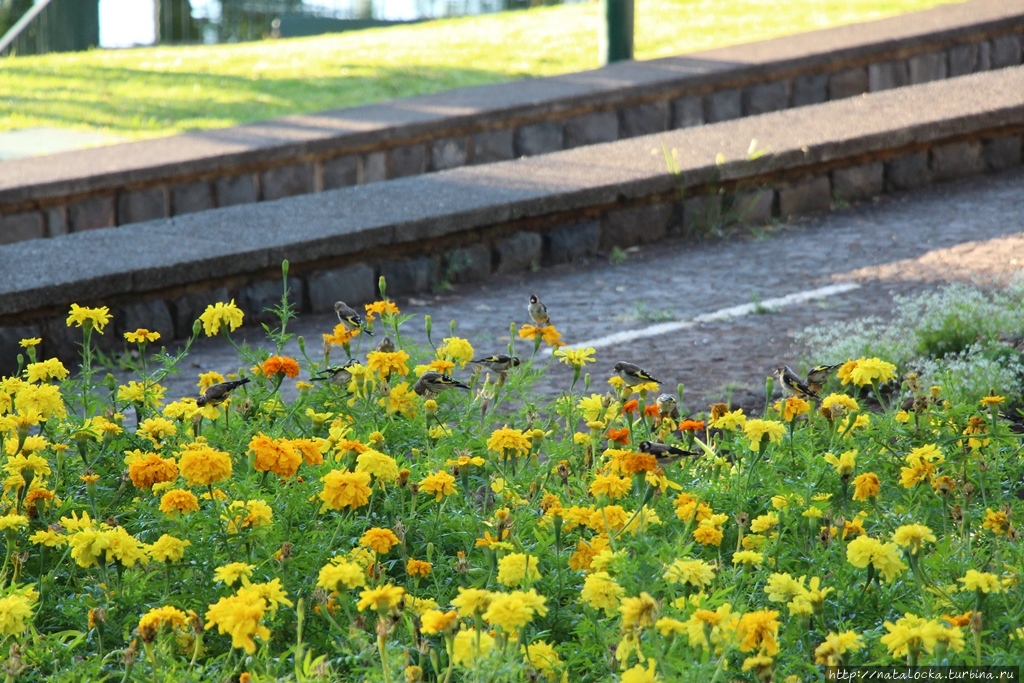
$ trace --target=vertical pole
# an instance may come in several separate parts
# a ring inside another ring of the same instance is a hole
[[[634,7],[634,0],[602,0],[603,19],[600,39],[601,61],[605,64],[617,61],[633,59]]]

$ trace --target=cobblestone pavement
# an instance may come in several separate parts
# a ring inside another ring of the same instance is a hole
[[[594,388],[601,392],[616,360],[627,360],[643,366],[672,390],[681,382],[686,388],[684,403],[698,411],[711,400],[726,398],[745,406],[763,405],[764,379],[780,361],[796,365],[805,359],[793,336],[808,326],[890,313],[894,294],[910,294],[954,281],[970,281],[987,287],[1007,283],[1024,265],[1024,170],[932,187],[912,194],[894,195],[813,218],[755,229],[743,229],[707,242],[670,241],[629,252],[626,261],[616,264],[603,260],[492,279],[484,283],[457,287],[439,295],[424,295],[397,300],[404,313],[417,314],[404,329],[416,339],[424,339],[422,315],[432,315],[435,341],[448,334],[450,320],[457,319],[456,334],[468,338],[480,354],[506,351],[510,322],[525,323],[527,297],[534,292],[547,304],[553,321],[569,343],[599,338],[618,331],[643,328],[664,320],[685,320],[699,314],[841,282],[859,282],[859,289],[810,303],[714,323],[601,349],[591,370]],[[194,393],[197,372],[239,370],[236,352],[222,340],[202,340],[195,345],[180,374],[168,379],[168,397]],[[312,358],[320,353],[320,335],[334,327],[334,315],[302,315],[288,330],[304,336]],[[556,364],[541,379],[540,389],[553,393],[568,386],[570,370]],[[236,334],[258,344],[263,330],[248,326]],[[519,340],[516,353],[527,357],[532,349]],[[287,352],[298,353],[293,341]]]

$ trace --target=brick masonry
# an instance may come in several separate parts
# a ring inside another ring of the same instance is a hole
[[[113,187],[86,197],[47,189],[46,196],[9,203],[0,197],[0,215],[16,215],[37,211],[44,229],[10,228],[0,238],[2,242],[51,236],[284,197],[450,169],[469,164],[491,163],[660,132],[858,96],[867,93],[1022,64],[1024,12],[1018,8],[1019,16],[988,30],[960,28],[961,37],[949,38],[950,29],[912,39],[886,40],[884,28],[915,23],[915,14],[875,22],[880,32],[857,48],[857,58],[836,59],[825,51],[798,61],[799,66],[759,64],[757,69],[739,62],[711,80],[701,73],[679,76],[675,80],[619,92],[612,89],[582,105],[570,95],[537,100],[535,104],[494,111],[481,119],[481,129],[452,132],[467,125],[458,117],[438,119],[425,130],[417,129],[415,142],[402,140],[402,132],[385,128],[367,143],[366,135],[358,136],[360,151],[354,151],[344,136],[328,144],[318,144],[314,159],[283,161],[280,154],[268,155],[243,170],[228,163],[197,177],[177,178],[174,174],[189,173],[190,163],[176,164],[151,186]],[[932,16],[961,11],[952,7],[930,11]],[[306,146],[299,145],[295,155],[309,157]],[[789,74],[781,79],[768,75],[775,69]],[[755,64],[760,43],[751,46]]]

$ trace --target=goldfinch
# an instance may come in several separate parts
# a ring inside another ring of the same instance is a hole
[[[379,352],[391,353],[395,351],[395,346],[393,340],[388,336],[384,336],[376,346],[375,350]]]
[[[677,421],[680,415],[678,408],[676,397],[670,394],[666,393],[658,396],[656,402],[661,418],[670,418]]]
[[[215,384],[209,387],[197,398],[196,403],[198,407],[204,407],[208,405],[215,406],[224,402],[232,391],[238,387],[246,384],[250,382],[250,378],[244,378],[240,380],[231,381]]]
[[[427,393],[434,394],[438,394],[452,387],[469,390],[469,387],[463,383],[458,381],[447,375],[440,373],[431,371],[423,374],[414,385],[413,389],[417,394],[421,396]]]
[[[354,359],[349,359],[344,365],[327,367],[322,375],[310,378],[314,381],[329,381],[334,384],[341,386],[347,385],[351,378],[351,374],[347,369],[358,362]]]
[[[520,366],[520,361],[518,357],[511,356],[503,354],[498,354],[470,361],[473,363],[482,365],[495,372],[503,373],[514,367]]]
[[[660,380],[655,379],[648,373],[635,364],[624,362],[617,362],[614,367],[614,371],[622,378],[626,385],[631,386],[636,386],[643,383],[652,382],[660,384]]]
[[[684,450],[677,447],[661,443],[646,441],[642,441],[638,446],[639,451],[647,454],[654,455],[659,466],[663,467],[677,461],[682,458],[688,456],[697,456],[701,453]]]
[[[825,383],[830,375],[843,364],[836,364],[834,365],[818,365],[810,369],[807,374],[806,383],[810,385],[814,384],[821,385]]]
[[[550,323],[547,307],[540,301],[536,295],[531,295],[529,299],[528,312],[533,322],[539,325],[545,325]]]
[[[372,332],[365,328],[365,321],[357,312],[342,301],[337,301],[334,305],[334,309],[340,322],[344,324],[349,331],[359,329],[371,336],[373,336]]]
[[[775,375],[783,389],[788,395],[803,398],[808,397],[817,399],[818,395],[809,387],[800,378],[792,369],[785,365],[778,365]]]

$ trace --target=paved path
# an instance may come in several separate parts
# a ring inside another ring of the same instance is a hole
[[[1024,263],[1024,171],[1020,170],[888,197],[799,222],[735,232],[720,240],[698,242],[672,241],[633,251],[623,264],[600,262],[547,269],[458,288],[440,295],[398,300],[403,312],[418,314],[405,330],[422,339],[422,314],[433,316],[435,342],[447,334],[449,320],[458,319],[457,334],[469,338],[480,353],[504,352],[510,322],[525,323],[527,297],[534,292],[547,304],[553,320],[569,343],[600,338],[616,332],[644,329],[665,319],[686,320],[711,312],[840,283],[858,283],[852,291],[766,313],[698,324],[675,332],[602,347],[591,370],[600,391],[616,360],[630,360],[646,368],[673,390],[680,381],[686,385],[685,403],[699,411],[711,400],[731,396],[735,404],[754,405],[763,400],[763,380],[779,362],[798,363],[803,353],[794,343],[794,334],[808,326],[890,312],[894,294],[909,294],[959,279],[989,286],[1008,283]],[[213,369],[225,372],[239,369],[234,351],[221,340],[202,340],[182,367],[183,373],[169,382],[171,396],[194,392],[196,373]],[[305,315],[292,327],[306,338],[311,355],[320,350],[319,335],[333,327],[334,317]],[[553,393],[568,386],[569,370],[557,366],[542,380],[542,388]],[[255,341],[261,336],[255,328],[245,328],[245,336]],[[529,356],[524,343],[517,349]]]

